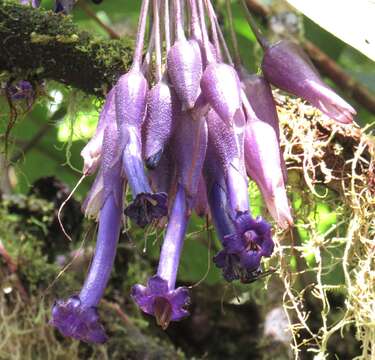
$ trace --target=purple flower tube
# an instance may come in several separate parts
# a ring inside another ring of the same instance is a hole
[[[206,120],[203,116],[199,119],[194,119],[187,113],[182,113],[178,120],[178,130],[172,140],[172,146],[174,150],[172,154],[174,155],[178,181],[184,188],[189,202],[189,208],[192,208],[197,194],[207,147],[207,127]]]
[[[234,133],[234,128],[228,124],[223,122],[221,118],[212,109],[207,116],[209,146],[216,154],[218,160],[222,167],[226,185],[232,208],[236,211],[243,212],[249,209],[248,183],[243,156],[243,140],[242,135],[238,136]]]
[[[281,89],[307,100],[329,117],[341,123],[346,124],[351,123],[356,112],[350,105],[339,96],[327,85],[322,81],[317,71],[312,63],[301,47],[291,41],[283,40],[272,45],[266,47],[262,64],[263,74],[268,81]]]
[[[260,189],[268,209],[279,226],[285,229],[294,223],[291,214],[286,192],[281,165],[279,145],[273,128],[267,123],[256,118],[249,119],[246,126],[245,139],[245,154],[246,168],[249,175],[257,184]],[[267,142],[263,141],[267,138]]]
[[[40,6],[40,2],[42,1],[38,0],[20,0],[20,4],[25,5],[30,5],[34,8],[38,8]]]
[[[123,179],[121,175],[121,163],[118,158],[117,137],[117,131],[116,124],[109,124],[105,130],[104,139],[103,160],[101,168],[103,175],[104,186],[103,205],[100,210],[99,225],[95,254],[87,277],[80,293],[65,300],[57,300],[53,306],[51,324],[57,328],[63,335],[87,342],[94,343],[104,343],[107,338],[104,329],[99,320],[97,308],[110,276],[116,252],[116,248],[120,230],[123,207],[122,201],[123,195]]]
[[[147,114],[144,126],[146,136],[144,153],[145,151],[146,166],[150,169],[155,168],[160,160],[165,147],[171,137],[174,127],[174,120],[176,117],[177,107],[180,106],[172,90],[165,80],[161,80],[149,91],[148,98]]]
[[[173,46],[169,49],[167,57],[167,71],[171,82],[181,103],[183,111],[192,109],[199,95],[200,89],[199,84],[202,74],[202,60],[200,47],[198,41],[194,39],[187,40],[184,31],[182,24],[181,11],[181,6],[180,1],[174,1],[175,18],[175,34],[176,40]]]
[[[253,219],[248,208],[240,211],[233,207],[233,203],[243,202],[232,200],[236,193],[230,193],[226,184],[225,173],[225,169],[222,164],[220,155],[215,148],[209,141],[208,150],[205,162],[204,168],[207,190],[207,194],[211,215],[216,229],[224,248],[214,257],[214,261],[217,266],[223,270],[223,276],[227,281],[231,281],[239,279],[244,283],[252,279],[254,273],[258,271],[262,256],[271,256],[273,248],[273,242],[271,236],[270,226],[261,218]],[[237,196],[243,198],[241,194],[247,190],[247,185],[245,190],[237,192]]]
[[[116,120],[115,104],[114,99],[115,91],[113,87],[110,92],[107,94],[105,103],[99,117],[99,119],[95,134],[82,150],[81,155],[84,160],[83,173],[86,175],[90,175],[94,173],[97,169],[100,163],[102,150],[103,142],[104,131],[106,126],[109,122],[115,122]]]
[[[155,316],[157,323],[165,330],[171,321],[177,321],[189,315],[186,309],[190,301],[188,289],[184,287],[175,288],[176,280],[180,257],[183,246],[184,239],[189,218],[189,211],[187,207],[185,191],[183,187],[179,185],[174,202],[160,254],[159,263],[156,275],[152,276],[148,281],[147,286],[137,284],[133,286],[131,295],[141,310],[148,314]]]
[[[122,149],[122,159],[124,172],[128,180],[129,185],[132,192],[133,201],[125,210],[125,214],[134,220],[140,227],[144,227],[155,219],[159,219],[167,214],[167,195],[164,193],[157,193],[153,194],[147,179],[142,159],[141,126],[145,115],[146,107],[147,82],[143,75],[139,69],[133,69],[121,77],[116,86],[116,105],[117,121],[120,133],[120,149]]]
[[[257,117],[271,126],[275,132],[279,145],[280,143],[280,135],[279,120],[271,88],[268,82],[261,76],[250,74],[242,68],[239,72],[243,88],[249,102]],[[287,180],[287,171],[281,148],[280,149],[280,158],[284,181],[285,183]]]

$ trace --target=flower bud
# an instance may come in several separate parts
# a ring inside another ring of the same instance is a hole
[[[206,68],[202,76],[201,85],[202,92],[205,98],[222,120],[228,123],[232,123],[236,113],[241,108],[241,93],[240,82],[237,74],[233,67],[223,63],[211,63]]]
[[[294,223],[291,215],[282,173],[279,144],[277,140],[276,134],[272,126],[265,122],[255,118],[248,119],[245,132],[245,156],[246,168],[249,175],[259,186],[267,207],[273,217],[280,227],[287,228]]]
[[[202,74],[202,61],[200,47],[196,40],[184,40],[177,41],[171,48],[168,53],[167,62],[167,69],[169,77],[178,97],[182,104],[182,111],[193,108],[199,94],[200,89],[199,88],[200,81]]]
[[[276,106],[269,83],[261,76],[250,74],[243,70],[241,70],[241,80],[244,91],[251,106],[257,118],[263,121],[271,126],[275,133],[280,146],[280,136],[279,121],[277,113]],[[279,145],[280,151],[280,163],[283,174],[284,183],[287,181],[287,171],[282,151]]]
[[[262,64],[262,68],[264,76],[269,82],[283,90],[305,99],[324,113],[331,118],[341,123],[346,124],[351,123],[356,112],[353,108],[322,81],[317,71],[307,56],[298,45],[290,41],[283,40],[266,48]]]
[[[146,166],[150,169],[155,168],[158,164],[162,155],[164,148],[167,144],[172,134],[173,128],[173,121],[176,115],[177,107],[177,100],[168,84],[162,80],[155,85],[148,93],[147,115],[144,125],[145,136],[144,151],[144,156],[146,160]]]

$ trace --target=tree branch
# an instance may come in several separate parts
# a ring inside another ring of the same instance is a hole
[[[131,63],[133,48],[131,39],[114,40],[100,39],[95,37],[84,31],[79,30],[76,25],[72,22],[71,17],[47,11],[0,0],[0,71],[7,71],[16,77],[30,80],[51,79],[73,86],[90,94],[101,95],[107,91],[107,87],[113,85],[121,74],[125,72]]]

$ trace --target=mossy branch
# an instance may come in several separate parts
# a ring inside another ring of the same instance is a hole
[[[102,95],[108,86],[113,85],[121,74],[125,72],[131,63],[133,48],[131,40],[127,38],[120,40],[99,39],[84,31],[79,30],[72,20],[70,16],[66,16],[41,9],[35,9],[10,2],[0,0],[0,71],[7,71],[19,78],[35,80],[42,79],[51,79],[78,88],[89,94]]]

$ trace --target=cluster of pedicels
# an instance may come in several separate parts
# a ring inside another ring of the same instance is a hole
[[[293,223],[285,190],[286,172],[280,149],[278,119],[270,84],[307,100],[331,118],[345,124],[352,122],[355,110],[323,83],[310,61],[296,44],[285,40],[272,44],[263,38],[250,17],[249,22],[264,51],[261,67],[263,75],[250,74],[242,67],[236,50],[236,60],[233,64],[210,0],[152,0],[152,29],[146,54],[142,57],[150,0],[142,0],[133,64],[129,71],[118,79],[117,83],[107,94],[95,134],[82,151],[85,175],[96,174],[96,178],[83,206],[86,216],[98,219],[99,225],[95,254],[83,287],[79,293],[65,300],[59,300],[53,305],[51,322],[64,335],[88,342],[102,343],[107,337],[98,317],[97,308],[111,273],[124,212],[135,224],[143,228],[164,217],[168,218],[156,274],[150,277],[146,285],[134,285],[131,296],[143,312],[155,316],[157,323],[165,330],[171,321],[176,321],[188,316],[189,292],[186,287],[176,287],[177,272],[187,226],[193,210],[200,216],[210,215],[223,248],[214,258],[214,263],[221,269],[226,280],[250,281],[255,274],[259,274],[262,258],[271,256],[274,246],[271,236],[271,226],[261,217],[253,218],[249,207],[248,176],[257,183],[270,213],[280,227],[286,228]],[[124,188],[126,184],[131,189],[132,199],[130,204],[124,205]],[[232,17],[228,6],[228,17]]]

